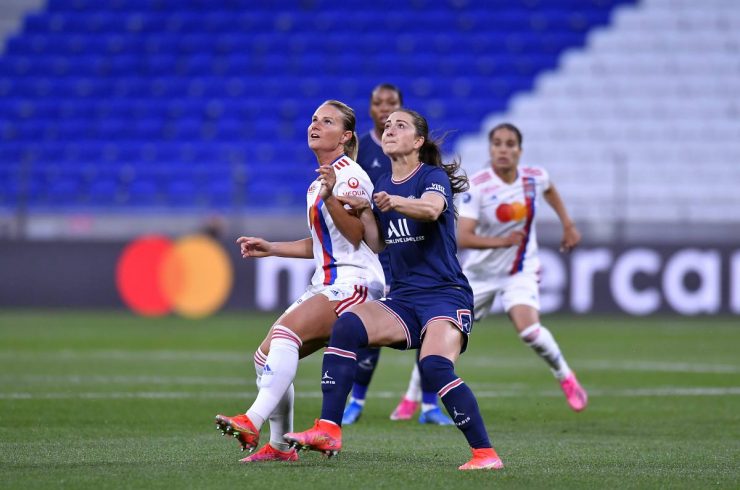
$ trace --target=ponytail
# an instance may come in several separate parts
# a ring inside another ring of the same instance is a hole
[[[329,105],[339,110],[342,115],[343,125],[344,131],[351,131],[353,136],[343,145],[345,154],[355,161],[359,150],[359,141],[355,130],[356,126],[356,118],[354,110],[349,106],[338,100],[327,100],[321,105]]]
[[[359,142],[357,134],[354,130],[351,137],[344,145],[344,152],[351,160],[356,161],[359,150]]]
[[[469,187],[467,175],[461,169],[461,163],[457,158],[446,165],[443,161],[440,147],[444,138],[432,139],[429,135],[429,131],[428,124],[425,118],[411,109],[398,109],[408,114],[412,117],[416,131],[416,135],[424,138],[424,142],[419,150],[419,158],[420,162],[443,169],[449,178],[453,195],[467,191]]]

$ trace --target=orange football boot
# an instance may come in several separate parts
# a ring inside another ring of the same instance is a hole
[[[342,444],[341,439],[341,427],[331,422],[323,420],[316,419],[313,428],[300,433],[288,433],[284,435],[285,440],[294,448],[299,449],[306,449],[321,452],[330,457],[336,455],[341,449]]]
[[[240,460],[240,462],[247,463],[271,461],[284,461],[288,462],[297,461],[299,458],[297,451],[292,448],[287,451],[281,451],[273,447],[268,443],[255,453],[247,457]]]
[[[493,470],[502,469],[504,466],[501,460],[493,448],[485,448],[475,449],[471,448],[472,455],[472,459],[458,468],[460,470]]]
[[[216,423],[216,429],[221,431],[223,435],[230,434],[239,441],[242,451],[247,450],[250,452],[256,448],[259,442],[259,431],[245,414],[241,414],[231,417],[225,416],[220,414],[215,417]]]

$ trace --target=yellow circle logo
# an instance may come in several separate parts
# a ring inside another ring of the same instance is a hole
[[[207,316],[218,310],[227,299],[233,285],[233,271],[229,258],[219,243],[209,237],[201,235],[189,235],[172,242],[165,237],[155,236],[141,237],[127,246],[119,259],[116,274],[117,286],[123,300],[133,311],[146,316],[161,316],[173,311],[185,317],[198,318]]]

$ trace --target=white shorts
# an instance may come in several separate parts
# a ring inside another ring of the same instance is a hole
[[[518,273],[514,275],[498,276],[482,281],[469,281],[474,294],[474,317],[476,321],[483,318],[489,313],[497,295],[501,293],[501,301],[504,311],[508,312],[514,305],[526,305],[540,310],[538,279],[536,274],[530,273]]]
[[[284,314],[288,313],[305,301],[312,297],[320,294],[325,296],[330,301],[337,302],[334,309],[338,317],[352,306],[383,297],[383,291],[377,290],[372,290],[365,286],[359,285],[353,285],[341,284],[328,286],[322,285],[310,285],[299,299],[298,299],[286,309]]]

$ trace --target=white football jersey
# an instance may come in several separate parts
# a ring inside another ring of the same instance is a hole
[[[323,201],[319,196],[320,184],[317,178],[310,186],[307,193],[307,212],[308,224],[313,242],[313,252],[316,265],[316,270],[312,278],[312,285],[329,285],[338,284],[366,286],[370,289],[383,291],[385,287],[384,274],[377,256],[363,240],[357,249],[342,235],[335,225]],[[336,183],[333,190],[334,196],[354,196],[370,201],[373,191],[373,184],[362,167],[344,154],[332,163],[336,174]]]
[[[463,266],[464,272],[471,281],[483,280],[493,275],[511,275],[518,272],[537,273],[540,266],[537,254],[537,242],[534,221],[537,208],[542,202],[541,196],[550,186],[549,176],[545,170],[539,167],[527,167],[519,166],[516,180],[510,184],[503,182],[490,167],[473,174],[470,179],[470,190],[461,196],[458,208],[460,217],[469,218],[477,221],[476,234],[480,236],[495,237],[504,237],[516,230],[523,230],[526,236],[520,245],[503,248],[479,249],[469,249],[465,251]]]

